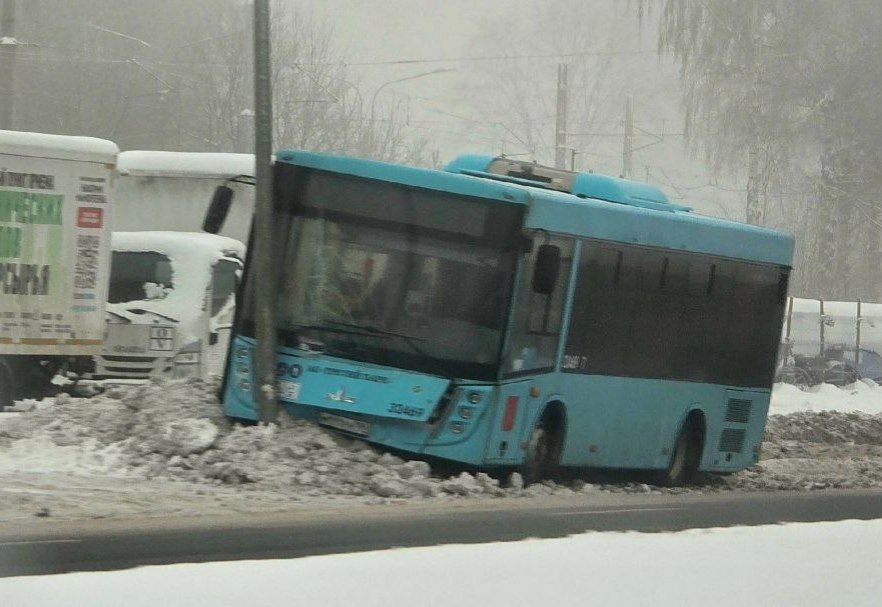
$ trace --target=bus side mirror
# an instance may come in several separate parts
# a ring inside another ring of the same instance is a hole
[[[560,248],[554,245],[544,244],[539,246],[537,253],[532,281],[532,290],[537,293],[545,295],[549,295],[553,292],[558,279],[560,269],[561,257],[561,252]]]
[[[206,213],[202,228],[203,231],[212,234],[217,234],[222,228],[231,205],[234,193],[232,189],[225,185],[221,185],[216,188],[212,198],[211,203]]]

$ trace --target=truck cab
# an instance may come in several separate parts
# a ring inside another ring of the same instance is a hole
[[[242,271],[245,246],[235,239],[207,234],[182,232],[115,232],[112,239],[111,273],[106,310],[106,328],[103,352],[95,358],[94,372],[90,378],[103,384],[140,383],[153,378],[205,377],[222,371],[233,322],[236,290]]]

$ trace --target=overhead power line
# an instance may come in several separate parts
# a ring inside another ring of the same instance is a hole
[[[413,64],[469,62],[505,60],[536,59],[563,59],[588,56],[608,56],[629,55],[658,54],[655,50],[641,50],[637,51],[585,51],[565,53],[502,55],[420,58],[355,62],[337,62],[312,65],[340,65],[363,66]]]

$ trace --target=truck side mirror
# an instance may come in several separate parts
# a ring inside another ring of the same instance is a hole
[[[211,203],[206,213],[202,228],[203,231],[212,234],[217,234],[222,228],[231,205],[234,193],[232,189],[225,185],[221,185],[216,188],[212,198]]]
[[[560,248],[554,245],[544,244],[538,248],[532,280],[532,288],[534,292],[545,295],[549,295],[553,292],[558,279],[561,261],[561,252]]]

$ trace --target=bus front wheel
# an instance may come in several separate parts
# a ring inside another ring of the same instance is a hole
[[[535,483],[553,477],[558,471],[563,443],[563,413],[555,408],[549,408],[535,426],[527,444],[525,458],[521,471],[525,484]]]
[[[666,486],[678,486],[694,482],[697,478],[703,446],[703,426],[698,416],[694,415],[688,418],[677,437],[668,468],[659,474],[659,484]]]

